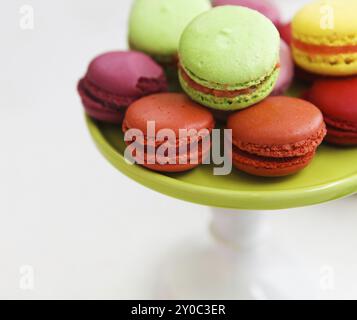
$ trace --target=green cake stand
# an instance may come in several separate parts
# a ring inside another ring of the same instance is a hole
[[[163,174],[150,171],[137,165],[131,165],[126,162],[124,156],[125,144],[120,126],[105,124],[86,118],[87,124],[91,135],[100,151],[109,162],[122,173],[141,184],[156,191],[175,198],[211,207],[213,212],[213,220],[210,230],[217,242],[209,248],[197,247],[198,241],[174,253],[168,260],[168,264],[161,273],[160,298],[194,299],[306,299],[318,297],[318,292],[309,273],[303,270],[295,260],[302,257],[289,257],[273,246],[267,245],[269,241],[268,233],[269,227],[265,218],[270,214],[262,214],[263,210],[273,210],[295,208],[323,203],[357,193],[357,148],[340,148],[327,145],[321,145],[312,164],[300,173],[291,177],[274,179],[253,177],[234,170],[229,176],[213,176],[213,166],[203,166],[183,174]],[[303,88],[297,84],[291,94],[296,97]]]
[[[153,172],[139,166],[128,164],[124,157],[125,144],[120,126],[111,125],[99,123],[87,118],[88,128],[96,144],[101,152],[111,164],[124,174],[141,184],[149,188],[169,196],[194,203],[215,207],[232,209],[255,210],[271,210],[292,208],[317,204],[337,199],[357,192],[357,148],[341,148],[325,145],[320,147],[312,165],[298,174],[287,178],[261,178],[250,176],[235,170],[228,176],[213,176],[213,166],[202,166],[185,174],[164,174]]]

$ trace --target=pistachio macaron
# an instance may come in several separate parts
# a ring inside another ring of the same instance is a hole
[[[182,88],[193,100],[205,106],[218,110],[229,111],[242,109],[250,106],[266,98],[272,91],[279,75],[279,64],[280,36],[274,24],[267,18],[258,12],[244,7],[234,6],[221,6],[200,15],[191,22],[184,31],[180,41],[179,52],[179,75]]]
[[[180,37],[187,24],[198,15],[210,9],[212,4],[207,0],[135,0],[131,12],[129,23],[129,43],[131,48],[145,53],[151,56],[158,62],[162,64],[175,64],[177,60],[177,53]]]

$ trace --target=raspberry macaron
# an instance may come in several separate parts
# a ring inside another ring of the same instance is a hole
[[[78,86],[78,91],[82,100],[86,113],[91,117],[97,120],[116,124],[122,122],[126,108],[132,103],[141,97],[155,93],[167,91],[167,82],[162,68],[153,60],[148,56],[142,53],[133,51],[127,52],[116,51],[103,54],[97,57],[90,63],[85,77],[80,80]]]
[[[125,141],[128,146],[126,153],[134,162],[154,171],[165,172],[182,172],[190,170],[196,167],[200,164],[209,156],[211,147],[211,133],[215,125],[215,121],[213,116],[210,111],[190,100],[186,95],[177,93],[161,93],[142,98],[135,102],[128,108],[123,124],[123,131],[125,134]]]
[[[322,79],[315,82],[307,94],[307,99],[316,105],[323,113],[328,130],[326,141],[333,144],[346,146],[357,145],[357,77],[351,77],[353,78]]]
[[[233,140],[233,163],[236,168],[244,172],[254,175],[268,177],[278,177],[291,175],[296,173],[308,166],[314,158],[317,148],[322,142],[326,134],[326,128],[322,114],[319,109],[312,104],[306,101],[289,97],[271,97],[258,104],[250,108],[234,114],[228,118],[227,128],[232,130]]]

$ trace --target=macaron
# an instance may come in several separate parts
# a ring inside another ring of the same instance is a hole
[[[346,76],[357,75],[357,21],[356,17],[357,7],[357,1],[353,0],[318,0],[308,4],[300,10],[294,18],[292,24],[292,42],[293,54],[296,64],[308,72],[330,76]]]
[[[281,95],[285,93],[289,88],[291,85],[293,81],[294,75],[294,64],[290,48],[283,40],[281,40],[280,55],[280,74],[277,82],[272,93],[272,95]]]
[[[205,106],[218,110],[229,111],[242,109],[250,106],[264,99],[271,93],[279,75],[279,59],[280,37],[278,31],[270,20],[256,11],[244,7],[234,6],[220,6],[202,14],[191,22],[185,30],[180,40],[179,55],[179,77],[182,88],[193,100]]]
[[[233,142],[233,163],[236,168],[244,172],[254,175],[266,177],[280,177],[295,174],[309,165],[313,159],[317,149],[323,140],[326,134],[326,128],[322,114],[319,109],[309,102],[295,98],[287,97],[270,97],[262,102],[248,109],[236,113],[229,117],[227,124],[227,128],[232,130]]]
[[[292,27],[291,22],[287,22],[289,23],[281,24],[278,28],[281,38],[285,41],[287,45],[291,46],[292,40]]]
[[[211,8],[210,0],[135,0],[131,12],[129,23],[129,44],[132,49],[141,51],[151,56],[162,65],[172,64],[176,65],[177,61],[177,55],[179,40],[184,29],[191,20],[203,12]]]
[[[103,54],[95,58],[89,65],[86,75],[79,82],[78,87],[78,91],[82,100],[86,113],[93,118],[100,121],[112,123],[121,123],[123,119],[126,108],[136,100],[144,96],[154,93],[167,91],[167,85],[165,76],[162,68],[153,60],[148,56],[142,53],[132,51],[126,52],[117,51]]]
[[[307,99],[316,105],[323,113],[328,130],[326,141],[333,144],[350,146],[353,145],[357,145],[357,77],[347,78],[323,79],[315,82],[307,94]]]
[[[131,130],[142,132],[143,136],[142,141],[138,144],[143,148],[140,150],[135,150],[134,142],[138,142],[137,138],[127,138],[126,142],[129,148],[130,153],[138,163],[151,170],[162,172],[182,172],[190,170],[198,166],[210,153],[210,135],[215,125],[214,118],[210,111],[189,99],[186,95],[177,93],[161,93],[142,98],[135,102],[128,108],[123,124],[123,132],[128,136]],[[166,152],[165,147],[168,143],[174,152]],[[189,138],[185,137],[185,133],[189,133]],[[164,138],[159,139],[159,135],[164,135]],[[154,123],[154,128],[150,127]],[[193,146],[196,142],[196,148]],[[141,158],[141,162],[137,161]],[[208,144],[202,141],[209,142]]]
[[[249,8],[257,11],[264,15],[272,21],[276,26],[277,27],[279,27],[281,23],[281,15],[279,10],[276,5],[272,1],[268,0],[263,0],[265,1],[259,0],[213,0],[213,7],[219,6],[232,5],[240,6]]]

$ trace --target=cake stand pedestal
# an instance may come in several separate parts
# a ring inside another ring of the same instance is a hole
[[[254,177],[235,171],[224,177],[214,176],[212,166],[203,166],[183,174],[162,174],[150,171],[136,165],[129,165],[124,158],[125,145],[120,127],[96,122],[87,118],[89,131],[99,150],[108,161],[122,173],[139,183],[153,190],[175,198],[220,209],[213,209],[212,235],[217,240],[213,245],[201,244],[201,239],[196,239],[183,247],[172,251],[172,256],[167,259],[168,263],[162,268],[160,286],[160,298],[187,299],[304,299],[316,297],[314,285],[320,279],[312,279],[300,266],[298,257],[289,258],[289,255],[269,240],[269,224],[265,221],[270,215],[263,210],[278,210],[313,205],[337,199],[357,193],[357,148],[336,148],[326,145],[320,147],[312,164],[300,173],[289,178],[267,179]]]
[[[272,242],[270,238],[270,232],[269,215],[260,212],[236,211],[217,209],[212,209],[213,217],[210,229],[214,240],[212,244],[201,243],[197,239],[189,246],[185,245],[177,249],[167,257],[160,271],[159,299],[174,299],[181,300],[188,299],[197,300],[202,299],[207,300],[218,299],[229,300],[233,299],[246,300],[317,299],[319,279],[314,278],[301,266],[296,257],[291,257]]]

